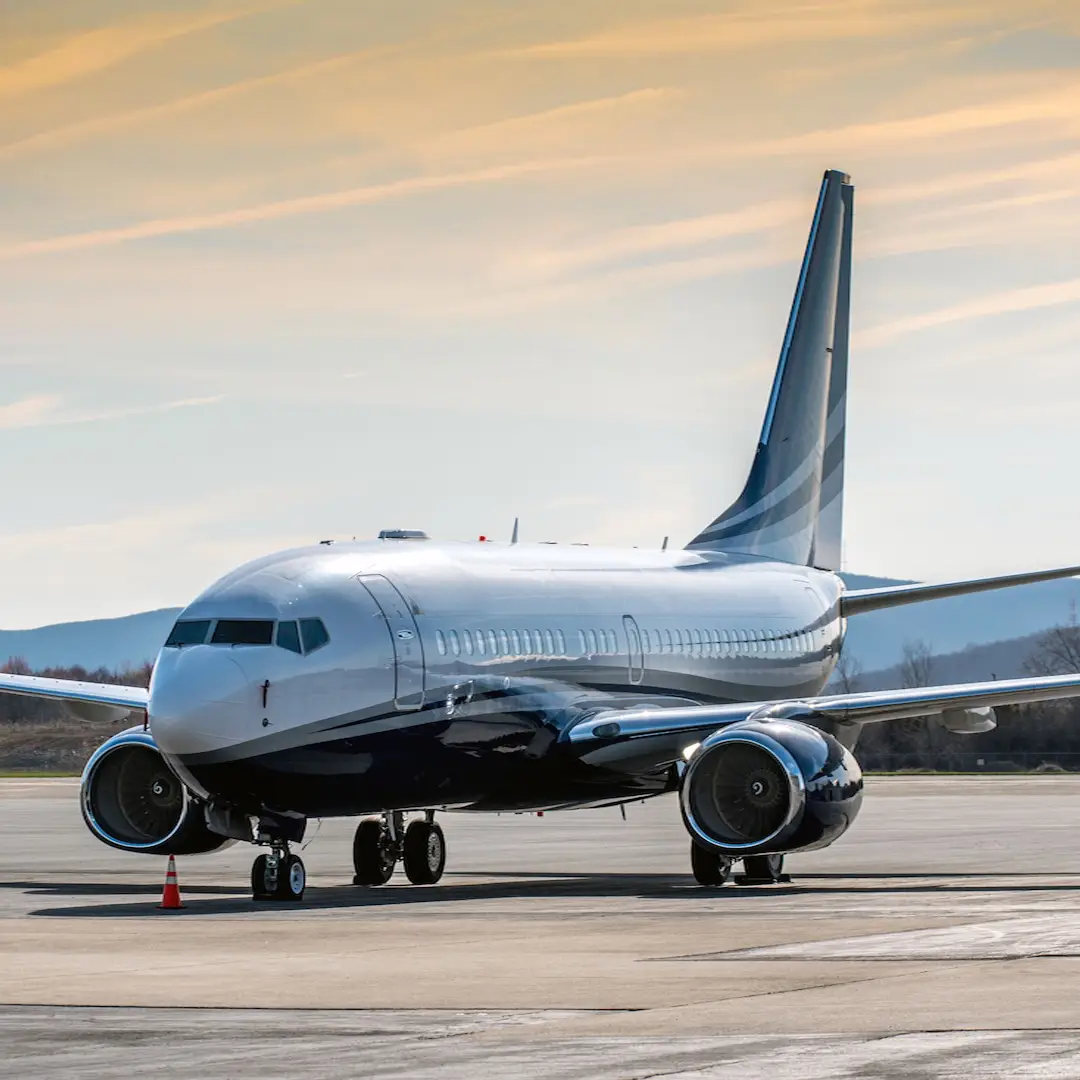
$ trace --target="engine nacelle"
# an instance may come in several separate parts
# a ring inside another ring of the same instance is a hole
[[[165,762],[150,733],[140,726],[117,734],[100,746],[86,763],[81,782],[81,806],[84,819],[93,835],[108,845],[127,851],[150,854],[196,854],[215,850],[233,842],[209,830],[206,825],[203,804],[193,797]]]
[[[680,798],[684,823],[697,843],[734,858],[767,853],[776,854],[826,847],[840,837],[854,820],[862,802],[863,775],[853,755],[830,735],[796,719],[742,720],[707,737],[690,759],[682,779]]]

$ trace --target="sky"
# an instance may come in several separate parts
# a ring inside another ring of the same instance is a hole
[[[845,169],[857,185],[844,569],[930,581],[1080,562],[1080,81],[1080,8],[1071,0],[831,0],[805,4],[767,0],[557,0],[152,2],[145,0],[0,0],[0,627],[22,627],[182,604],[230,567],[268,551],[325,538],[372,537],[383,527],[421,528],[440,538],[508,537],[516,515],[524,538],[643,546],[686,542],[737,495],[753,453],[822,170]]]

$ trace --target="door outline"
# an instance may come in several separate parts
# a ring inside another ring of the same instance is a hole
[[[356,578],[371,596],[387,627],[394,655],[394,706],[400,711],[416,711],[424,705],[426,683],[426,666],[422,639],[411,606],[394,584],[383,575],[360,575]]]
[[[630,685],[640,685],[644,675],[644,656],[641,632],[634,618],[629,615],[623,615],[623,623],[627,641],[628,673]]]

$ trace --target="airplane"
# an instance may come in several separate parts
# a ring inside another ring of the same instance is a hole
[[[261,901],[300,901],[308,876],[294,851],[312,817],[360,817],[353,842],[354,885],[388,883],[399,862],[412,884],[435,884],[443,874],[447,848],[437,811],[528,812],[606,806],[677,792],[695,879],[703,886],[723,886],[740,860],[746,883],[782,881],[785,854],[828,847],[853,824],[862,802],[864,781],[854,752],[863,725],[929,715],[958,735],[992,730],[995,707],[1080,695],[1080,674],[845,694],[822,694],[843,646],[847,619],[892,606],[1074,575],[1080,566],[950,583],[847,590],[838,573],[841,546],[854,189],[848,176],[832,169],[824,174],[754,460],[741,495],[682,549],[612,549],[575,545],[490,542],[436,542],[420,531],[387,529],[374,541],[320,543],[259,558],[220,578],[182,611],[157,658],[149,689],[0,674],[0,691],[57,699],[86,720],[142,719],[95,750],[81,778],[81,808],[89,831],[105,844],[134,853],[193,855],[243,840],[264,849],[252,863],[252,897]]]

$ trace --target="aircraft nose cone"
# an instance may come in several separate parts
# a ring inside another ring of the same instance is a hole
[[[151,733],[164,753],[177,756],[201,753],[229,745],[243,737],[244,723],[251,709],[252,689],[242,668],[226,650],[210,646],[191,646],[161,657],[154,673],[148,709]]]

